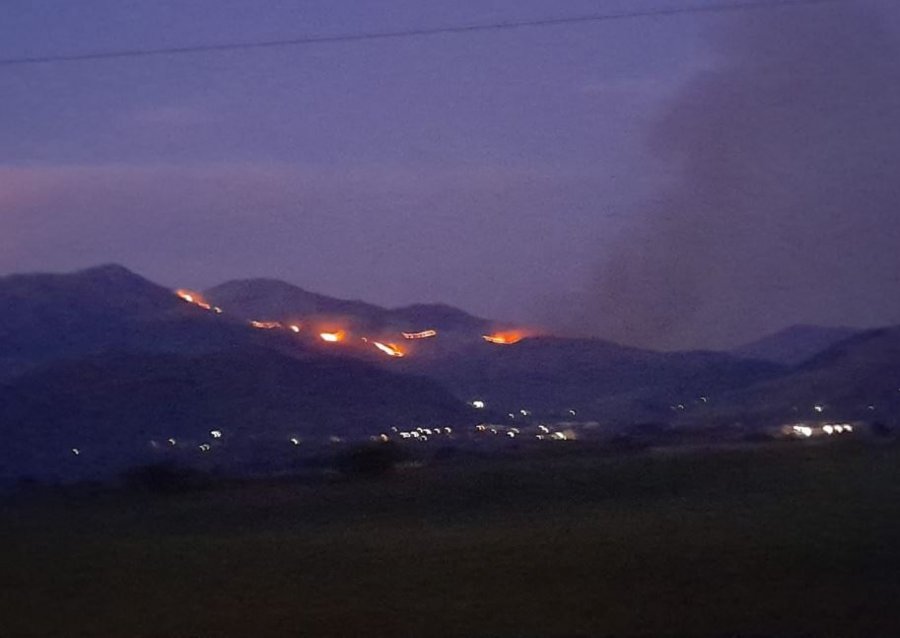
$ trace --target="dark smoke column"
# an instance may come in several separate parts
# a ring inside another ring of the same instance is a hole
[[[680,175],[674,187],[655,196],[640,214],[643,227],[600,265],[585,306],[574,322],[575,329],[627,343],[660,348],[725,347],[795,323],[870,326],[900,322],[900,45],[884,19],[900,10],[894,3],[850,3],[812,7],[748,12],[718,22],[712,35],[720,58],[685,87],[650,136],[653,150]]]

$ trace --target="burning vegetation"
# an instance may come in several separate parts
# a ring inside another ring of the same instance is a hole
[[[198,293],[183,289],[176,290],[176,295],[184,301],[191,304],[199,307],[205,310],[214,312],[218,314],[222,314],[222,309],[217,306],[213,306],[204,300],[204,298]]]
[[[283,327],[281,323],[276,321],[257,321],[255,320],[250,322],[253,327],[259,329],[275,329]]]
[[[401,358],[407,355],[407,351],[396,343],[387,340],[379,341],[363,336],[353,336],[356,340],[373,345],[377,350],[391,358]],[[295,321],[290,323],[268,320],[250,320],[248,325],[261,330],[284,330],[299,334],[303,331],[303,321]],[[319,326],[317,333],[315,327],[311,327],[310,334],[317,335],[319,340],[329,343],[339,343],[347,341],[351,335],[345,329],[337,329],[332,325],[323,330],[327,326]],[[483,340],[492,344],[507,345],[515,344],[527,336],[525,332],[520,330],[510,330],[481,336]],[[207,302],[200,293],[185,289],[178,289],[174,293],[185,302],[218,314],[223,313],[222,309]],[[411,341],[436,338],[438,334],[437,329],[426,329],[415,332],[398,332],[403,339]]]
[[[376,341],[372,341],[373,345],[379,350],[388,355],[392,357],[403,357],[405,353],[401,351],[396,344],[386,344]]]
[[[482,336],[482,339],[489,343],[501,345],[509,345],[517,343],[527,336],[524,333],[515,331],[505,331]]]
[[[411,340],[423,339],[435,337],[437,335],[437,331],[432,329],[422,331],[418,332],[403,332],[401,333],[404,339]]]

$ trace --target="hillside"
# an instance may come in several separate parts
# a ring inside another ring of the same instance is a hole
[[[860,332],[860,330],[846,327],[829,327],[810,325],[796,325],[741,346],[731,351],[735,356],[769,361],[785,365],[797,365],[828,349],[832,346]]]
[[[215,427],[247,439],[285,438],[288,431],[311,437],[362,435],[384,426],[446,421],[464,423],[475,414],[485,420],[515,418],[596,420],[606,423],[740,421],[759,423],[803,415],[815,405],[846,419],[896,414],[900,397],[900,328],[866,332],[845,339],[796,366],[714,352],[653,352],[600,340],[527,335],[528,329],[492,332],[501,325],[441,304],[424,304],[392,309],[310,293],[276,280],[250,280],[224,284],[192,302],[119,266],[104,266],[66,275],[23,275],[0,278],[0,421],[10,438],[5,454],[34,461],[42,454],[59,455],[74,447],[143,451],[150,438],[195,438]],[[800,327],[769,339],[769,353],[791,359],[825,339],[821,330]],[[325,340],[319,329],[329,321],[347,332]],[[462,402],[484,401],[488,409],[475,413]],[[400,333],[427,328],[433,332],[423,339]]]
[[[48,362],[107,351],[202,351],[232,347],[247,330],[184,302],[169,290],[151,282],[118,265],[106,265],[69,274],[39,274],[17,275],[0,278],[0,379]]]
[[[224,283],[204,291],[203,294],[210,302],[227,309],[229,313],[247,320],[251,319],[289,321],[312,316],[327,316],[355,318],[362,324],[378,324],[386,311],[381,307],[360,301],[339,299],[311,292],[279,280],[262,279],[235,280]]]
[[[333,357],[300,361],[268,350],[254,349],[200,356],[164,354],[147,355],[125,354],[101,356],[54,364],[0,384],[0,418],[4,439],[0,466],[40,471],[72,465],[72,448],[80,449],[79,463],[120,464],[147,456],[151,439],[162,443],[171,437],[192,448],[209,439],[211,429],[223,431],[231,447],[274,440],[288,445],[290,436],[325,442],[329,436],[369,436],[395,425],[419,425],[461,420],[471,411],[432,381],[393,374],[362,362]]]
[[[534,337],[509,346],[498,346],[482,343],[434,361],[405,360],[404,368],[434,378],[465,400],[480,399],[503,411],[531,410],[564,415],[573,408],[583,417],[617,420],[670,418],[672,405],[697,403],[700,398],[774,377],[784,372],[784,368],[768,362],[740,359],[727,354],[707,352],[661,353],[626,347],[600,340]]]
[[[17,275],[0,279],[0,425],[4,437],[0,473],[16,470],[30,473],[72,468],[71,448],[96,451],[102,467],[145,459],[150,439],[195,439],[214,428],[230,431],[231,436],[263,441],[290,432],[302,437],[359,436],[386,425],[429,423],[443,418],[462,419],[469,410],[434,382],[391,372],[371,363],[378,354],[367,349],[352,359],[353,349],[331,349],[312,337],[281,330],[258,330],[240,318],[192,303],[120,266],[104,266],[69,274]]]
[[[427,377],[444,385],[463,401],[484,400],[493,408],[493,414],[531,410],[542,416],[570,416],[570,408],[587,417],[626,421],[634,419],[670,419],[672,405],[699,401],[699,397],[746,385],[780,374],[783,367],[770,362],[743,359],[723,353],[656,353],[593,339],[534,337],[508,344],[489,344],[481,337],[507,326],[472,316],[451,306],[424,304],[389,310],[365,303],[329,298],[274,280],[247,280],[231,282],[204,292],[206,299],[242,317],[298,323],[311,327],[333,325],[348,330],[348,338],[339,350],[358,357],[372,357],[373,348],[360,342],[362,336],[397,340],[406,357],[396,360],[375,355],[374,361],[389,368]],[[431,339],[404,341],[400,332],[432,328],[438,333]],[[514,341],[529,331],[519,329]]]
[[[815,419],[820,420],[838,419],[875,421],[900,426],[900,326],[866,331],[844,340],[813,357],[776,381],[763,382],[728,394],[723,405],[717,408],[723,418],[738,419],[752,423],[769,424],[791,420]],[[823,411],[814,410],[818,405]]]
[[[432,329],[450,333],[470,333],[476,338],[490,329],[493,322],[476,317],[456,308],[441,304],[420,304],[390,309],[360,301],[340,299],[311,292],[279,280],[266,279],[233,280],[204,291],[204,297],[234,315],[244,319],[271,320],[289,322],[305,320],[334,321],[343,327],[368,332],[386,332],[417,331]]]

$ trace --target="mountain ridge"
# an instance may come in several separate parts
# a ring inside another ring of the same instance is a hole
[[[487,330],[497,322],[475,316],[461,309],[442,303],[418,303],[391,308],[357,300],[338,298],[310,291],[282,280],[265,278],[231,280],[205,290],[202,294],[213,303],[245,319],[289,321],[303,317],[317,317],[342,319],[363,329],[380,330],[391,328],[404,331],[418,331],[428,329],[453,331],[471,329]]]
[[[809,324],[796,324],[757,339],[730,350],[731,353],[742,357],[766,360],[786,365],[798,365],[836,344],[861,332],[861,330],[842,326],[821,326]]]
[[[502,325],[444,304],[416,304],[393,309],[311,293],[275,279],[242,280],[230,286],[236,312],[226,303],[228,294],[200,296],[167,289],[115,264],[65,274],[37,273],[0,277],[0,423],[31,449],[25,457],[47,442],[67,454],[61,435],[94,429],[115,440],[119,426],[129,441],[145,440],[157,421],[180,433],[211,415],[239,432],[242,418],[263,437],[309,416],[308,432],[361,433],[370,426],[407,423],[436,414],[461,422],[474,417],[506,419],[505,414],[536,411],[537,418],[577,418],[624,425],[650,421],[680,424],[704,422],[769,424],[800,415],[815,404],[845,418],[892,418],[900,408],[900,326],[855,333],[792,365],[716,351],[656,352],[600,340],[532,334],[525,329],[482,337]],[[308,315],[256,315],[266,307],[283,314],[289,301],[296,310],[361,312],[338,317],[347,327],[345,338],[325,341]],[[396,340],[394,357],[375,347],[380,338]],[[253,321],[296,319],[311,325],[278,324],[253,326]],[[404,328],[436,331],[420,338],[400,334]],[[464,403],[479,400],[488,407],[478,412]],[[811,329],[802,327],[786,333],[806,335]]]

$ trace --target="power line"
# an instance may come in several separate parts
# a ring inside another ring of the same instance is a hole
[[[158,56],[272,48],[422,37],[438,35],[509,30],[524,28],[548,27],[619,20],[695,14],[808,6],[839,2],[843,0],[748,0],[742,2],[718,3],[615,13],[596,14],[529,20],[486,23],[443,27],[374,32],[363,32],[315,36],[305,36],[287,39],[224,43],[175,47],[115,50],[16,58],[0,58],[0,66],[13,66]]]

